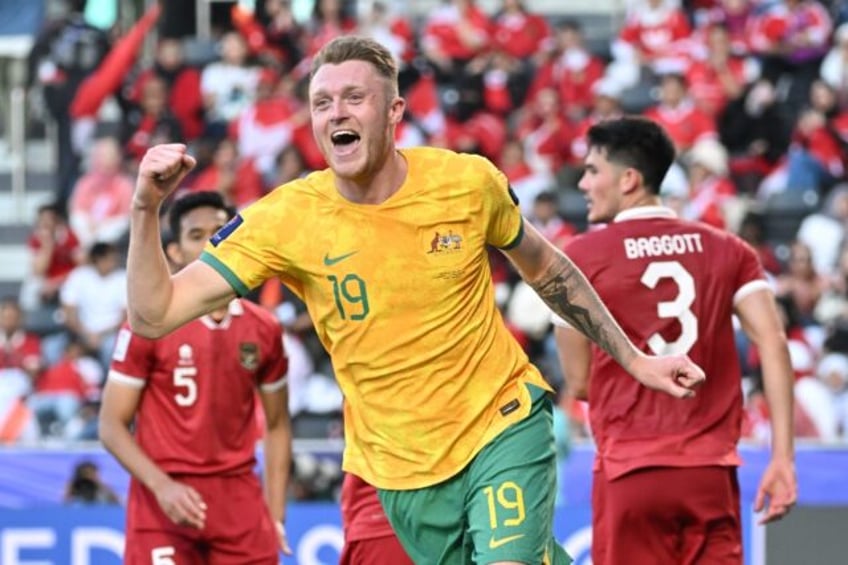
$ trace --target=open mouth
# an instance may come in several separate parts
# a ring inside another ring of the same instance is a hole
[[[360,137],[358,133],[352,130],[340,130],[331,134],[331,140],[334,146],[341,148],[348,147],[359,141]]]

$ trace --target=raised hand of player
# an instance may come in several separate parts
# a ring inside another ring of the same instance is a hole
[[[797,480],[793,462],[789,459],[777,458],[771,460],[762,477],[756,494],[754,508],[756,512],[765,511],[758,524],[763,524],[781,519],[790,511],[797,499]]]
[[[196,160],[186,152],[187,148],[184,144],[175,143],[157,145],[149,149],[145,154],[140,164],[133,201],[133,205],[138,208],[158,210],[159,206],[166,197],[177,188],[186,175],[196,166]]]
[[[200,529],[204,528],[207,507],[199,493],[194,489],[186,484],[175,481],[169,481],[156,490],[155,494],[159,505],[163,511],[175,524],[186,525]]]
[[[694,397],[697,389],[705,380],[705,375],[702,369],[690,360],[686,355],[654,356],[640,355],[631,364],[629,368],[630,373],[641,383],[648,388],[664,392],[678,398],[687,398]]]
[[[292,551],[289,545],[285,528],[284,523],[277,521],[276,524],[279,546],[282,552],[286,555],[292,555]]]

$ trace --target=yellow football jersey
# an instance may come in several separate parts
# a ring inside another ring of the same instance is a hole
[[[331,170],[321,171],[282,186],[248,208],[214,236],[201,258],[225,277],[240,295],[276,276],[304,300],[322,342],[331,357],[336,377],[345,397],[345,468],[381,489],[414,489],[438,483],[460,472],[489,440],[530,412],[530,398],[525,383],[550,389],[505,327],[495,304],[486,243],[505,249],[520,242],[523,224],[519,209],[511,197],[505,176],[484,158],[433,148],[403,149],[409,172],[402,187],[381,205],[354,204],[339,195]]]

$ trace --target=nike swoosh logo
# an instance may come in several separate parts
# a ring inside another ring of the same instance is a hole
[[[495,539],[494,536],[491,537],[489,543],[489,549],[495,549],[509,543],[517,540],[521,538],[525,537],[525,534],[518,534],[509,536],[499,539]]]
[[[332,266],[350,257],[359,251],[354,251],[337,257],[330,258],[328,254],[325,254],[325,257],[323,258],[323,262],[325,266]]]

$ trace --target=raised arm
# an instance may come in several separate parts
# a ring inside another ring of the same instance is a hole
[[[625,334],[582,273],[567,256],[558,250],[539,233],[529,222],[524,221],[524,237],[517,246],[504,252],[519,271],[522,277],[539,295],[551,309],[588,338],[596,343],[642,384],[681,398],[695,395],[693,389],[704,381],[704,372],[685,356],[652,357],[640,352]]]
[[[790,511],[797,498],[797,482],[794,466],[794,454],[793,393],[794,379],[785,332],[771,291],[764,289],[750,294],[737,303],[735,309],[745,332],[758,349],[760,354],[765,397],[768,405],[771,427],[771,460],[760,482],[755,501],[755,511],[766,510],[761,522],[769,522],[780,518]]]
[[[178,187],[186,175],[196,164],[194,158],[187,154],[185,144],[165,144],[150,148],[141,161],[131,211],[130,237],[127,267],[128,275],[128,318],[134,332],[147,338],[158,338],[189,321],[228,303],[236,295],[229,283],[211,267],[196,261],[172,277],[160,241],[160,207],[165,198]]]

